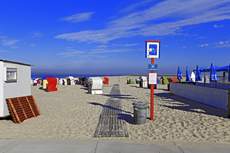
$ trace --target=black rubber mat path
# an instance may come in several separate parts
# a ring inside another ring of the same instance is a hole
[[[117,95],[118,96],[121,95],[120,91],[119,84],[114,84],[110,92],[111,98],[108,99],[103,107],[102,113],[101,113],[98,125],[95,132],[94,137],[129,137],[126,125],[126,122],[118,115],[122,113],[120,100],[115,99]]]

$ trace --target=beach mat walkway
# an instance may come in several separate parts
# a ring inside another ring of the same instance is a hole
[[[11,115],[13,119],[14,123],[20,123],[27,119],[41,115],[41,114],[35,100],[33,96],[24,96],[26,97],[22,97],[12,98],[6,99],[7,104]]]
[[[110,93],[113,97],[108,99],[105,104],[102,111],[97,128],[95,132],[94,137],[129,137],[125,121],[120,117],[122,116],[118,115],[122,113],[120,100],[116,100],[114,99],[115,97],[120,95],[120,93],[119,84],[115,84],[112,89]]]

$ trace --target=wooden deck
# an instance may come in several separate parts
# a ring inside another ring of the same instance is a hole
[[[125,120],[123,118],[121,114],[122,114],[121,104],[121,100],[116,100],[115,97],[120,95],[120,91],[119,86],[118,84],[115,84],[112,89],[110,93],[111,97],[106,102],[101,113],[98,125],[94,135],[94,137],[127,137],[129,136],[128,133]]]

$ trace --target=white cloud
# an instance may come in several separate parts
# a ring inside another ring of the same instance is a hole
[[[10,52],[5,50],[4,50],[0,50],[0,52]]]
[[[198,46],[202,47],[207,47],[211,44],[206,44],[208,43],[200,45]]]
[[[16,49],[14,48],[18,48],[18,46],[12,46],[11,48]]]
[[[222,44],[220,45],[216,45],[215,48],[230,48],[230,44]]]
[[[95,30],[87,30],[73,33],[69,33],[61,34],[55,37],[61,39],[66,39],[70,41],[87,42],[99,42],[106,43],[111,40],[122,38],[127,38],[137,36],[159,36],[177,34],[178,30],[182,30],[182,27],[217,21],[223,20],[230,19],[230,4],[229,0],[215,1],[217,0],[207,0],[203,1],[197,0],[189,1],[171,0],[167,0],[151,6],[150,8],[143,11],[133,13],[118,19],[112,21],[108,23],[105,29]],[[166,18],[171,18],[174,20],[171,22],[167,22]]]
[[[219,42],[220,45],[221,43],[221,45],[225,43],[223,42]]]
[[[186,46],[183,46],[183,48],[186,48]]]
[[[202,36],[197,39],[202,39],[207,38],[203,36]]]
[[[107,48],[109,46],[103,45],[99,45],[101,46],[97,46],[97,48]]]
[[[58,53],[56,54],[64,57],[71,57],[85,53],[85,51],[79,51],[73,49],[71,50],[67,50],[66,52],[60,53]]]
[[[122,10],[120,11],[123,12],[128,12],[133,10],[139,7],[147,4],[153,1],[154,0],[144,0],[146,1],[142,1],[129,6]]]
[[[214,27],[216,28],[223,27],[223,25],[218,26],[218,25],[215,24]]]
[[[209,47],[207,46],[218,48],[230,47],[230,44],[227,43],[229,43],[228,39],[227,41],[223,41],[208,43],[199,45],[199,47]]]
[[[30,44],[31,47],[36,47],[35,44]]]
[[[73,22],[80,22],[85,21],[90,19],[88,18],[90,18],[93,13],[94,15],[94,12],[87,12],[85,13],[81,13],[70,16],[63,18],[61,19],[63,20]]]
[[[106,58],[106,56],[102,55],[88,54],[84,55],[80,55],[80,57],[89,58]]]
[[[11,46],[15,44],[15,43],[19,41],[20,40],[13,39],[7,40],[3,39],[2,42],[3,45],[6,46]]]
[[[137,43],[133,44],[122,44],[116,45],[118,44],[113,44],[113,46],[125,46],[127,47],[131,46],[135,46],[139,44]]]
[[[44,34],[38,31],[34,31],[36,32],[29,33],[31,34],[33,38],[42,37],[44,36]]]
[[[105,53],[118,52],[128,52],[133,50],[130,49],[116,49],[112,50],[102,49],[92,49],[90,53]]]

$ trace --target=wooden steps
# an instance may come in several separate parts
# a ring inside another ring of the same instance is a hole
[[[7,104],[11,115],[13,119],[14,123],[20,123],[27,119],[41,115],[41,114],[39,110],[35,100],[33,96],[31,96],[33,95],[29,96],[13,98],[6,99]]]

